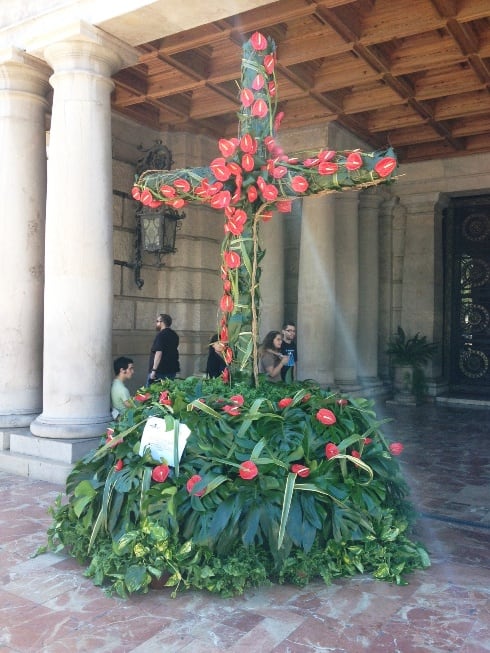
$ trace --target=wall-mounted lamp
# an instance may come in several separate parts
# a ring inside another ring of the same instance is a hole
[[[140,275],[142,264],[142,252],[146,251],[155,254],[157,259],[155,265],[160,268],[163,264],[162,255],[177,252],[175,245],[177,231],[180,227],[180,222],[186,217],[184,212],[179,212],[173,208],[164,206],[154,209],[144,206],[137,208],[136,215],[135,264],[118,261],[114,262],[134,269],[134,277],[137,288],[142,289],[144,282]],[[139,149],[146,153],[138,161],[136,167],[136,173],[139,177],[145,170],[170,170],[173,161],[171,151],[159,139],[151,148],[144,150],[140,145]]]

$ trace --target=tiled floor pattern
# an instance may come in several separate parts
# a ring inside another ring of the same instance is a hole
[[[382,413],[395,418],[385,429],[392,439],[404,442],[403,464],[417,509],[424,515],[417,524],[417,536],[431,550],[432,568],[409,575],[409,585],[399,587],[363,576],[335,581],[330,587],[318,582],[302,589],[289,586],[277,586],[249,591],[243,596],[228,600],[202,593],[185,593],[172,600],[167,589],[124,600],[109,597],[83,576],[83,570],[71,559],[52,554],[30,557],[44,539],[50,519],[46,511],[61,487],[0,472],[0,653],[71,653],[81,651],[91,653],[211,653],[224,651],[250,653],[435,653],[444,652],[481,653],[490,651],[490,410],[431,406],[415,407],[382,406]]]

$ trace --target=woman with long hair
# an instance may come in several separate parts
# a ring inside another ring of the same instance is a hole
[[[261,347],[260,356],[260,371],[266,373],[266,377],[268,381],[275,383],[282,382],[281,371],[288,362],[288,356],[281,353],[282,336],[280,331],[270,331],[265,337]]]

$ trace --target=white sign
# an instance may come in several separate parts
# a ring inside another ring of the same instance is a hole
[[[139,455],[143,456],[146,449],[150,451],[152,458],[158,461],[163,458],[169,466],[175,467],[174,452],[174,427],[167,431],[167,425],[164,419],[156,417],[150,417],[147,422],[144,428],[140,444]],[[180,423],[178,434],[178,460],[180,461],[188,438],[191,432],[189,428],[184,424]]]

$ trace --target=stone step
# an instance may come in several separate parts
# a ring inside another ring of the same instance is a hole
[[[8,473],[31,478],[32,479],[46,481],[60,485],[60,492],[63,488],[67,477],[73,468],[73,464],[64,463],[42,458],[13,453],[7,450],[2,450],[0,453],[0,470]]]

